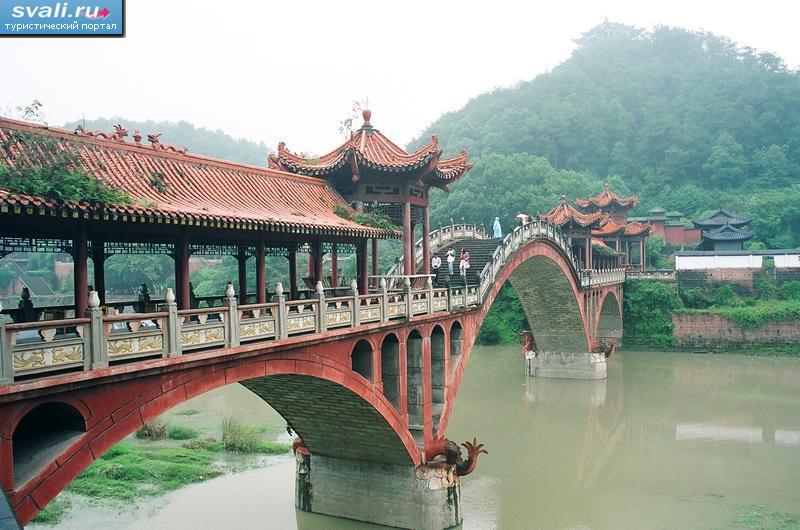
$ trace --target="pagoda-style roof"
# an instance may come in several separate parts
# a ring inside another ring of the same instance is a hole
[[[639,236],[649,234],[653,226],[648,222],[643,223],[636,221],[632,221],[625,224],[624,236]]]
[[[632,195],[626,198],[621,197],[612,191],[606,182],[603,190],[597,196],[584,199],[576,198],[575,203],[581,208],[590,210],[607,208],[612,207],[629,209],[634,207],[639,204],[639,200],[636,195]]]
[[[620,235],[629,236],[639,236],[643,234],[647,234],[652,229],[652,225],[648,222],[630,221],[626,223],[619,223],[608,217],[601,225],[598,229],[592,230],[592,236],[599,237],[607,237]]]
[[[751,222],[752,218],[737,215],[722,209],[718,209],[703,219],[693,220],[694,227],[704,230],[709,230],[726,225],[730,225],[739,228]]]
[[[159,143],[157,134],[148,135],[149,144],[143,144],[138,130],[134,134],[134,142],[126,141],[127,131],[119,125],[114,133],[84,131],[80,126],[76,132],[0,117],[0,165],[45,165],[53,161],[56,152],[69,151],[83,173],[127,194],[131,200],[129,204],[113,204],[67,201],[52,197],[31,196],[0,188],[0,212],[55,214],[121,221],[151,221],[221,228],[256,229],[277,232],[295,232],[378,238],[397,237],[395,233],[360,225],[333,212],[335,206],[348,207],[344,199],[323,180],[187,153],[185,149]]]
[[[623,233],[626,227],[626,223],[617,223],[612,219],[608,218],[598,229],[592,230],[592,235],[600,237],[607,236],[615,235]]]
[[[468,154],[465,148],[455,157],[442,159],[442,150],[439,146],[437,136],[433,135],[430,142],[411,154],[390,140],[370,123],[371,111],[365,109],[362,113],[364,124],[342,144],[332,151],[319,157],[308,157],[296,154],[288,150],[283,142],[279,143],[277,155],[269,155],[269,167],[300,174],[329,178],[344,171],[348,171],[354,183],[359,180],[362,168],[384,173],[411,173],[415,181],[421,181],[428,185],[445,189],[448,184],[461,178],[474,164],[468,161]]]
[[[554,225],[561,226],[568,224],[575,226],[596,228],[600,225],[605,216],[602,212],[584,213],[579,211],[567,202],[566,196],[562,195],[560,204],[555,207],[545,214],[539,216]]]
[[[754,234],[753,232],[745,231],[731,225],[727,224],[703,234],[704,239],[715,241],[746,241],[752,238]]]

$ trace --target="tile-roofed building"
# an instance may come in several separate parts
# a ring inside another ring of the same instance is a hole
[[[723,209],[718,209],[701,219],[693,220],[693,226],[701,231],[702,238],[697,250],[742,250],[745,242],[753,237],[753,233],[742,229],[751,222],[751,218],[735,214]]]
[[[575,203],[583,210],[587,212],[601,211],[607,214],[619,222],[624,222],[627,216],[627,212],[639,204],[639,200],[637,196],[633,195],[623,198],[618,195],[610,189],[608,183],[606,183],[603,190],[596,196],[583,199],[576,198]]]
[[[604,216],[603,222],[591,232],[594,237],[602,239],[620,255],[622,261],[630,267],[635,265],[635,270],[644,270],[646,263],[646,255],[645,241],[654,227],[648,221],[629,220],[628,212],[639,204],[639,199],[635,194],[623,198],[610,189],[607,182],[603,190],[596,196],[583,199],[576,198],[575,203],[585,214],[600,213]],[[663,209],[655,209],[650,212],[659,219],[665,219]]]
[[[748,241],[754,236],[753,232],[743,230],[732,225],[726,224],[707,232],[703,232],[703,239],[697,250],[713,250],[718,251],[743,250],[744,242]]]
[[[740,228],[750,223],[752,219],[751,218],[734,214],[723,209],[718,209],[709,214],[708,216],[702,219],[693,220],[694,226],[702,230],[709,230],[723,226],[727,224],[735,227]]]
[[[261,230],[272,232],[312,231],[332,235],[387,238],[395,235],[382,230],[361,225],[334,214],[333,207],[347,205],[343,198],[323,180],[196,155],[158,143],[125,142],[124,136],[92,135],[4,118],[0,118],[0,162],[9,166],[46,164],[56,150],[67,150],[77,155],[82,171],[109,187],[122,191],[130,197],[130,203],[114,204],[62,201],[52,197],[39,197],[0,189],[0,205],[5,213],[29,210],[84,215],[111,217],[119,222],[173,222],[188,226],[211,226]],[[37,137],[52,144],[52,149],[43,149]]]
[[[423,234],[429,234],[429,190],[434,187],[449,191],[448,185],[463,177],[473,166],[465,149],[453,158],[442,158],[443,150],[439,147],[437,136],[433,136],[428,144],[411,153],[394,143],[371,123],[372,112],[366,109],[362,111],[363,123],[346,141],[328,153],[318,157],[301,156],[288,150],[284,143],[280,143],[276,154],[269,157],[269,167],[303,175],[311,175],[324,178],[358,210],[384,215],[404,229],[404,249],[403,272],[408,275],[415,274],[414,226],[423,224]],[[430,273],[430,251],[427,238],[423,238],[422,274]]]
[[[359,224],[347,200],[325,179],[264,167],[258,167],[188,153],[186,149],[160,143],[159,134],[150,134],[144,143],[138,130],[131,141],[125,140],[129,133],[119,124],[114,132],[89,132],[80,127],[72,131],[0,117],[0,164],[13,174],[28,171],[43,174],[66,170],[80,173],[82,178],[95,179],[106,189],[116,191],[107,202],[62,199],[57,196],[35,196],[12,189],[0,189],[0,256],[13,252],[68,252],[74,257],[75,313],[83,316],[86,305],[88,258],[94,262],[94,286],[104,304],[104,261],[109,255],[135,253],[169,254],[175,258],[178,307],[188,309],[192,300],[188,263],[191,255],[234,255],[239,263],[239,300],[247,300],[247,259],[254,256],[256,263],[256,302],[266,302],[265,255],[285,256],[289,262],[290,296],[298,296],[296,252],[309,253],[308,284],[323,280],[322,255],[341,248],[357,255],[359,289],[367,291],[367,242],[398,237],[400,232]]]
[[[584,268],[589,269],[593,268],[591,238],[593,229],[597,229],[606,220],[606,216],[601,212],[585,213],[580,211],[567,202],[567,196],[563,194],[560,198],[560,203],[545,214],[540,214],[540,218],[560,227],[567,237],[570,245],[580,265]]]

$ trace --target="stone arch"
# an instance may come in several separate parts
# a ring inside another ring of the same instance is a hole
[[[617,341],[621,340],[623,331],[623,323],[621,311],[620,302],[617,296],[613,291],[609,291],[605,295],[600,303],[600,309],[598,313],[598,320],[595,329],[597,330],[596,335],[598,340],[613,340]]]
[[[457,320],[451,323],[449,337],[450,346],[449,353],[449,383],[451,383],[454,379],[462,358],[463,342],[463,326],[461,322]]]
[[[86,420],[82,412],[71,404],[61,401],[48,401],[34,406],[21,417],[14,428],[11,438],[13,469],[13,482],[15,487],[26,483],[81,437],[86,432]]]
[[[400,404],[400,345],[399,340],[394,333],[389,333],[383,339],[380,350],[381,354],[381,378],[383,386],[383,394],[396,410],[399,410]]]
[[[436,432],[445,405],[446,393],[445,351],[446,347],[446,335],[443,327],[439,325],[435,325],[431,332],[431,393],[433,431]]]
[[[510,272],[509,279],[520,300],[523,311],[532,331],[539,351],[576,353],[590,351],[586,323],[583,317],[582,300],[574,273],[565,258],[558,259],[545,253],[531,255],[522,261]]]
[[[407,384],[406,395],[407,412],[409,419],[409,428],[413,431],[421,431],[424,422],[423,409],[423,337],[419,330],[415,329],[409,332],[406,341],[406,380]]]
[[[351,352],[351,369],[363,377],[370,382],[374,382],[373,365],[373,348],[369,341],[362,339],[356,343]]]

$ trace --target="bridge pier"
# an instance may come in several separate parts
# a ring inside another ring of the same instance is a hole
[[[357,460],[305,455],[298,451],[295,501],[297,509],[308,512],[367,522],[397,528],[436,530],[454,527],[462,522],[460,506],[460,479],[455,473],[455,465],[430,464],[417,467]]]
[[[607,378],[607,369],[605,355],[601,353],[579,353],[545,352],[534,353],[529,351],[526,355],[526,374],[531,377],[552,378],[598,380]]]

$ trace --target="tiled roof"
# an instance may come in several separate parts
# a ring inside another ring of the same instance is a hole
[[[277,155],[270,155],[269,160],[270,167],[301,174],[325,177],[349,165],[355,180],[360,167],[392,172],[420,171],[429,185],[440,187],[445,187],[449,183],[459,179],[474,165],[468,161],[468,153],[464,148],[456,157],[441,160],[442,149],[438,145],[438,138],[434,135],[428,144],[412,153],[408,153],[389,139],[370,124],[371,111],[365,109],[363,113],[364,125],[346,141],[328,154],[318,157],[307,157],[290,152],[282,141],[279,145]]]
[[[607,182],[602,192],[596,196],[583,199],[576,198],[575,203],[582,208],[587,208],[591,207],[598,208],[605,208],[613,204],[619,207],[632,208],[640,203],[637,195],[632,195],[626,198],[622,198],[609,189]]]
[[[637,236],[648,232],[652,229],[652,225],[648,222],[630,221],[624,224],[615,222],[613,219],[607,218],[601,225],[599,229],[592,230],[592,236],[605,237],[620,234],[627,236]]]
[[[558,226],[562,226],[568,223],[576,224],[583,227],[590,226],[598,226],[602,219],[604,219],[604,214],[598,211],[593,213],[582,213],[566,202],[566,196],[562,195],[560,204],[555,207],[545,214],[541,215],[540,217]]]
[[[601,225],[599,229],[592,230],[592,236],[607,236],[616,234],[621,232],[625,230],[626,224],[620,223],[615,222],[614,220],[609,218]]]
[[[710,214],[706,218],[692,221],[696,228],[706,228],[719,227],[728,224],[732,226],[740,227],[749,223],[753,220],[749,217],[745,217],[734,214],[722,209],[718,209]]]
[[[745,231],[727,224],[708,232],[703,233],[703,238],[715,241],[746,241],[753,237],[754,233],[753,232]]]
[[[608,246],[602,239],[594,238],[593,236],[592,241],[592,245],[595,246],[606,249],[613,250],[610,246]]]
[[[649,233],[652,228],[652,226],[649,222],[645,223],[641,223],[637,221],[631,221],[626,224],[625,227],[624,235],[629,236],[635,236]]]
[[[158,143],[157,136],[153,145],[142,145],[137,130],[135,142],[127,142],[122,135],[75,132],[0,117],[0,162],[10,165],[43,163],[53,155],[35,142],[25,141],[26,136],[40,135],[52,139],[54,147],[76,153],[84,171],[109,186],[126,192],[132,198],[133,204],[107,204],[61,201],[53,198],[29,196],[0,189],[0,207],[5,211],[21,206],[52,210],[108,214],[128,218],[162,218],[188,224],[200,224],[206,226],[260,229],[279,232],[300,230],[327,234],[366,237],[395,237],[392,233],[358,224],[340,217],[332,211],[334,206],[348,206],[343,198],[323,180],[186,153],[184,149],[178,149]]]

